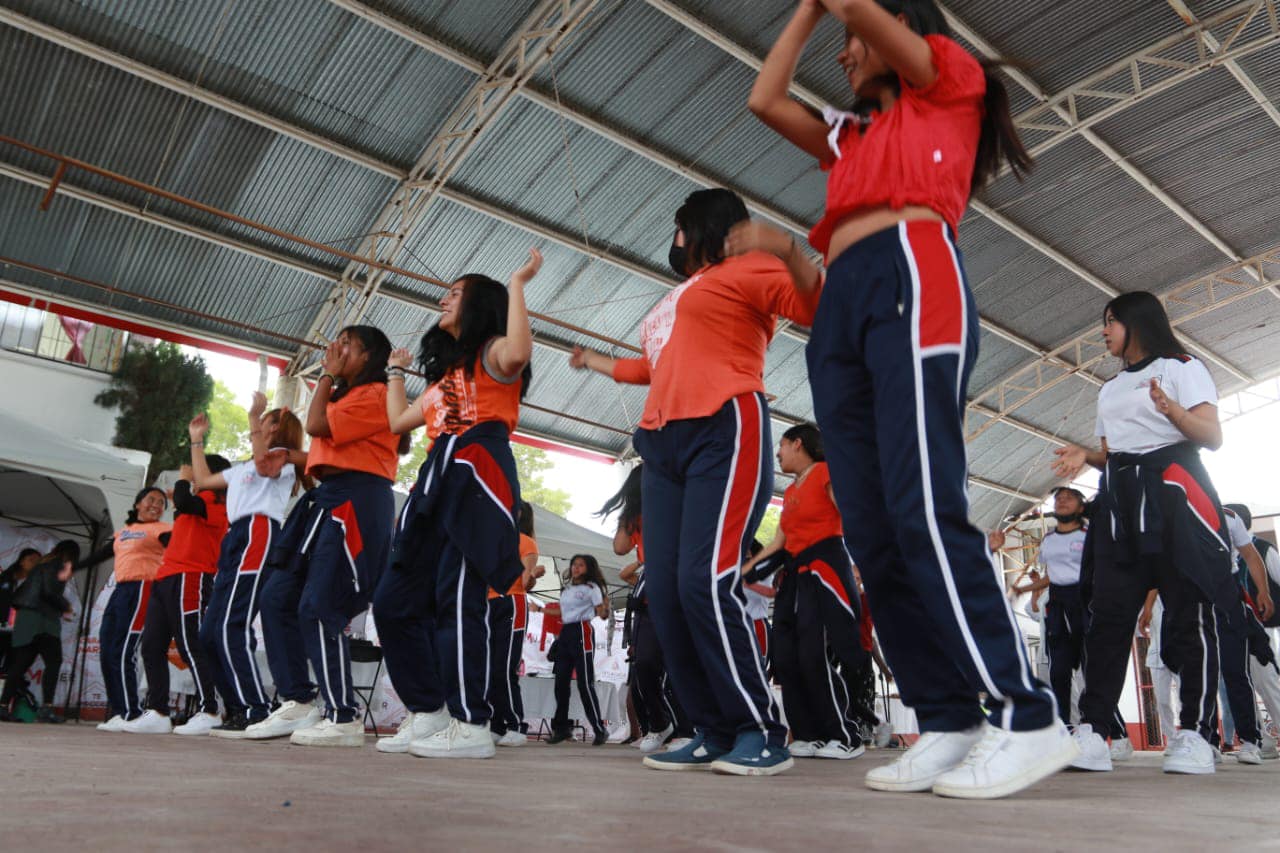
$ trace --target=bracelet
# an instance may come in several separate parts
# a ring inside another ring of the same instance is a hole
[[[394,379],[404,382],[406,377],[402,374],[389,374],[387,380],[388,382]]]
[[[337,379],[333,374],[326,372],[322,372],[322,373],[317,381],[317,385],[321,381],[327,378],[331,381],[331,384],[336,385]]]
[[[388,366],[385,371],[389,377],[392,376],[398,376],[403,378],[405,374],[405,369],[401,367],[392,365],[394,366]]]
[[[204,447],[205,443],[202,441],[196,442],[194,441],[189,445],[193,448]]]

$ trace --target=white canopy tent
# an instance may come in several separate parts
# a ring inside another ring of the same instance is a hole
[[[619,580],[619,571],[635,558],[631,556],[621,557],[614,555],[611,538],[582,527],[540,506],[534,505],[534,528],[540,556],[553,558],[558,572],[568,572],[570,558],[578,554],[593,555],[599,563],[610,591],[613,607],[623,606],[628,586]],[[549,572],[538,583],[535,592],[550,597],[557,597],[562,587],[562,579]]]

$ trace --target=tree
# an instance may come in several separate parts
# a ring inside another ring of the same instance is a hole
[[[567,491],[546,487],[541,474],[555,466],[546,451],[541,449],[522,444],[513,443],[512,447],[519,478],[522,498],[530,503],[535,504],[561,516],[566,515],[572,508],[571,497]]]
[[[419,469],[425,460],[430,444],[426,437],[424,432],[415,432],[412,437],[413,441],[411,452],[408,456],[401,458],[397,472],[396,483],[401,486],[407,491],[411,491],[416,480]]]
[[[149,452],[152,456],[146,482],[151,483],[159,472],[177,468],[188,459],[187,423],[198,413],[205,410],[213,396],[214,382],[206,372],[204,360],[198,356],[186,357],[175,344],[162,342],[150,347],[133,345],[126,350],[107,390],[101,392],[94,398],[97,404],[106,408],[120,407],[114,442],[117,446]]]
[[[781,510],[777,507],[773,506],[769,506],[766,511],[758,528],[755,537],[762,545],[767,546],[772,540],[776,534],[779,525]]]
[[[213,394],[207,408],[207,412],[211,426],[206,439],[206,452],[220,454],[232,461],[249,457],[252,451],[250,439],[247,410],[236,402],[234,394],[231,389],[220,381],[215,380]]]

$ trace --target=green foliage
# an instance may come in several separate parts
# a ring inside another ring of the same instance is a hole
[[[776,534],[780,520],[781,510],[775,506],[769,506],[756,532],[755,537],[761,544],[767,546],[773,539]]]
[[[112,375],[111,387],[95,396],[95,403],[106,408],[120,407],[114,442],[117,446],[149,452],[153,455],[146,480],[151,483],[159,472],[177,468],[188,459],[187,423],[198,413],[204,410],[213,396],[214,382],[207,373],[202,357],[186,357],[176,345],[162,342],[150,347],[132,346],[124,353],[118,370]]]
[[[396,483],[407,491],[411,490],[415,482],[419,469],[426,458],[430,444],[427,439],[424,431],[417,431],[412,436],[413,442],[411,453],[407,456],[401,458],[397,472]]]
[[[210,421],[210,430],[206,438],[206,453],[220,454],[233,462],[250,456],[252,451],[250,439],[247,410],[238,404],[231,389],[220,381],[215,380],[213,394],[206,410]]]
[[[541,476],[555,465],[544,450],[513,442],[512,446],[523,499],[562,516],[572,509],[571,497],[567,491],[547,487]],[[403,459],[397,472],[397,483],[407,489],[411,489],[416,479],[419,468],[425,460],[428,450],[428,443],[423,434],[417,433],[414,438],[414,444],[411,454]]]

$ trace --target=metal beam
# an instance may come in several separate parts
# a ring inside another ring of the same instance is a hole
[[[968,479],[969,483],[994,492],[1033,503],[1038,505],[1044,498],[982,478],[970,475]]]
[[[1176,86],[1208,70],[1280,42],[1280,19],[1277,15],[1276,0],[1249,0],[1228,8],[1132,54],[1094,73],[1015,117],[1015,123],[1020,129],[1049,132],[1051,136],[1032,147],[1031,154],[1038,155],[1060,144],[1081,131],[1117,114],[1158,93]],[[1209,50],[1202,33],[1228,29],[1230,33],[1217,50]],[[1246,28],[1259,21],[1261,32],[1251,32],[1245,37]],[[1064,110],[1069,118],[1059,118],[1058,109]],[[1195,54],[1193,59],[1186,59],[1187,52]]]
[[[358,254],[383,263],[394,263],[445,184],[519,91],[579,27],[596,4],[596,0],[543,0],[515,29],[492,62],[453,109],[366,232]],[[341,280],[312,323],[306,339],[321,341],[331,339],[340,327],[360,320],[387,274],[383,268],[353,263],[345,269]],[[314,359],[311,349],[301,349],[290,370],[298,374]]]
[[[1091,370],[1106,358],[1107,354],[1096,328],[1092,328],[1054,349],[1053,355],[1066,358],[1078,366],[1072,371],[1064,371],[1045,359],[1026,366],[970,401],[967,409],[985,415],[988,420],[966,434],[966,441],[972,440],[996,423],[1007,421],[1008,415],[1028,402],[1078,372]],[[1267,252],[1185,283],[1160,296],[1173,326],[1179,326],[1220,308],[1261,292],[1280,283],[1280,246]],[[1240,386],[1226,389],[1229,394]],[[1249,273],[1257,271],[1257,280]]]

